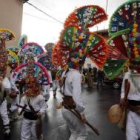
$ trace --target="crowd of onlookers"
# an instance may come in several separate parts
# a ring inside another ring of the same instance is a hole
[[[87,83],[88,87],[88,88],[92,88],[93,87],[93,83],[96,83],[97,84],[97,88],[100,84],[102,86],[104,82],[104,79],[105,75],[103,71],[98,69],[95,67],[91,68],[83,68],[83,71],[82,72],[85,77],[85,83]]]

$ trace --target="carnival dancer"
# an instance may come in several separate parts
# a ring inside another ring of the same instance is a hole
[[[46,110],[46,106],[45,99],[40,93],[40,86],[38,82],[37,81],[36,77],[32,76],[33,75],[32,71],[34,70],[29,69],[27,76],[25,80],[26,83],[24,89],[24,95],[21,100],[19,107],[19,114],[21,115],[23,112],[23,117],[21,133],[21,140],[28,140],[32,137],[35,140],[40,140],[42,136],[42,132],[39,132],[43,129],[37,127],[39,126],[37,124],[39,121],[41,124],[41,117]],[[29,71],[31,70],[31,74]]]
[[[50,88],[52,84],[53,83],[48,84],[48,82],[44,82],[46,81],[48,81],[43,78],[42,76],[42,79],[46,80],[44,81],[43,81],[41,85],[41,88],[40,88],[42,96],[44,97],[46,105],[45,104],[46,108],[46,112],[47,114],[48,102],[49,98],[50,100]],[[51,76],[49,72],[48,71],[49,79],[51,80]],[[50,81],[50,82],[51,82],[51,81]]]
[[[0,110],[0,114],[2,118],[4,129],[4,134],[9,135],[10,133],[10,123],[8,115],[7,106],[7,104],[6,95],[9,94],[11,87],[9,80],[6,76],[4,79],[1,75],[2,73],[3,75],[3,71],[0,75]]]
[[[62,111],[63,117],[65,120],[71,132],[71,136],[70,136],[69,140],[86,140],[87,138],[87,130],[85,125],[87,121],[84,113],[85,109],[82,98],[81,94],[81,90],[82,76],[80,72],[81,69],[84,64],[86,57],[89,57],[96,64],[98,68],[102,67],[106,60],[107,46],[105,39],[101,36],[92,32],[89,31],[88,27],[95,26],[93,25],[97,24],[102,21],[107,19],[107,16],[105,12],[101,7],[93,5],[88,5],[90,6],[84,6],[76,9],[69,15],[64,24],[64,29],[61,33],[60,39],[54,47],[52,56],[53,60],[52,61],[55,66],[56,64],[56,67],[61,66],[62,69],[68,66],[68,69],[62,75],[62,80],[60,80],[60,86],[62,82],[63,84],[63,95],[64,95],[62,104],[63,106]],[[96,9],[97,12],[92,12]],[[97,134],[100,134],[97,132],[96,130]]]
[[[10,121],[13,121],[18,119],[18,109],[17,104],[19,104],[20,100],[20,95],[19,91],[14,90],[16,89],[11,88],[9,95],[10,99],[10,105],[9,112],[10,114],[9,115]]]
[[[54,67],[51,61],[51,59],[52,49],[54,44],[52,43],[47,43],[44,47],[46,50],[46,52],[38,56],[38,60],[37,61],[45,67],[49,74],[50,81],[50,85],[43,86],[42,89],[43,87],[43,93],[42,91],[44,98],[45,96],[46,102],[49,100],[50,96],[50,90],[52,89],[53,91],[53,82],[52,78],[53,80],[52,75],[53,77],[52,72],[54,68]]]
[[[41,93],[45,100],[46,106],[45,104],[46,108],[46,114],[47,112],[48,105],[48,101],[50,98],[50,89],[52,86],[52,80],[51,73],[52,72],[48,71],[49,78],[50,80],[50,84],[43,82],[43,84],[41,84]]]
[[[53,61],[54,65],[61,66],[61,69],[68,65],[68,68],[62,76],[63,77],[61,81],[60,82],[60,86],[62,82],[63,84],[63,95],[64,95],[62,104],[63,106],[62,111],[63,117],[65,120],[71,132],[71,136],[70,136],[69,140],[86,140],[87,138],[87,130],[85,125],[87,121],[84,113],[85,109],[82,98],[81,94],[81,90],[82,76],[80,72],[81,69],[84,64],[86,57],[88,57],[100,68],[102,67],[106,60],[106,58],[107,48],[105,39],[102,37],[89,31],[88,27],[90,27],[102,21],[107,19],[107,15],[101,7],[93,5],[89,5],[91,6],[85,6],[75,9],[75,11],[70,14],[66,20],[64,24],[64,29],[61,33],[60,39],[56,45],[55,45],[53,51],[54,55],[52,55],[53,57]],[[94,14],[93,10],[95,9],[100,13],[97,17],[96,15],[96,11]],[[103,16],[99,18],[99,15]],[[97,134],[100,134],[97,132],[96,130]],[[97,18],[97,20],[94,19]]]
[[[37,61],[42,65],[45,67],[48,72],[50,81],[50,84],[49,85],[43,82],[44,83],[41,87],[41,91],[44,98],[45,98],[46,104],[47,104],[48,99],[49,101],[50,95],[50,89],[52,86],[52,79],[51,72],[50,59],[50,55],[49,57],[48,53],[44,53],[42,54],[37,57]]]
[[[57,70],[52,70],[52,74],[53,88],[53,97],[56,98],[57,90],[59,87],[59,80],[57,78]]]
[[[11,85],[11,90],[9,95],[10,97],[10,105],[11,103],[9,110],[10,115],[9,113],[9,115],[10,121],[14,121],[14,120],[18,119],[18,109],[17,104],[19,104],[20,100],[20,92],[17,85],[11,80],[12,79],[10,75],[10,78],[9,77]]]
[[[140,1],[138,0],[132,0],[122,4],[113,14],[111,18],[110,23],[109,31],[110,38],[108,42],[109,50],[107,61],[104,66],[104,71],[106,75],[109,79],[112,79],[119,75],[124,69],[128,67],[128,71],[125,75],[123,80],[121,98],[120,103],[121,101],[121,105],[120,107],[123,113],[122,114],[117,121],[119,121],[118,126],[124,129],[126,128],[126,139],[129,140],[138,140],[140,137],[140,116],[139,112],[140,108],[139,109],[140,103],[140,82],[139,84],[140,78],[140,51],[139,47],[140,41],[140,29],[139,18],[138,14],[140,9],[139,5]],[[125,124],[125,119],[126,121],[126,125]],[[128,108],[128,113],[127,111]]]
[[[48,85],[50,84],[49,80],[49,76],[47,70],[46,72],[46,68],[39,63],[35,61],[37,53],[37,52],[33,50],[38,50],[39,53],[43,53],[43,49],[38,44],[34,43],[28,43],[24,46],[22,47],[19,53],[22,56],[26,56],[23,60],[27,63],[24,63],[19,66],[12,72],[11,77],[12,85],[16,86],[16,84],[14,83],[21,81],[24,83],[23,88],[23,95],[24,95],[21,99],[21,100],[20,104],[16,104],[19,108],[18,112],[20,116],[21,115],[23,114],[23,117],[21,131],[21,140],[28,140],[32,138],[32,136],[34,140],[38,140],[43,139],[42,128],[41,124],[42,122],[42,117],[43,117],[47,107],[46,106],[45,98],[41,95],[41,85]]]
[[[64,85],[64,102],[63,100],[64,107],[62,109],[62,113],[65,120],[71,132],[70,140],[86,140],[87,136],[87,132],[86,127],[84,123],[86,120],[84,111],[85,109],[81,95],[81,87],[82,77],[79,71],[79,66],[76,64],[77,65],[76,68],[68,68],[70,69],[66,72],[65,79],[66,77],[63,87]],[[77,110],[80,114],[81,120],[78,119],[75,115],[70,112],[67,108],[68,105],[71,109],[75,109],[76,106],[76,112]],[[66,106],[65,105],[66,103]]]
[[[126,139],[129,140],[138,140],[140,137],[140,85],[139,87],[140,83],[140,75],[139,73],[135,73],[129,70],[125,75],[123,81],[121,93],[121,98],[120,102],[122,106],[127,106],[128,108],[127,118],[126,123]],[[128,92],[128,95],[126,95],[125,90],[126,90],[125,87],[125,81],[128,80],[130,88]]]
[[[43,95],[44,99],[45,97],[46,102],[49,100],[50,96],[50,88],[52,87],[53,83],[52,78],[51,71],[48,71],[50,82],[50,84],[48,84],[43,87],[43,92],[44,90]]]
[[[0,29],[0,114],[2,118],[4,129],[4,134],[9,135],[10,131],[10,124],[8,116],[7,108],[7,104],[6,95],[10,93],[11,87],[11,85],[9,79],[10,73],[8,63],[8,53],[6,49],[5,41],[9,41],[15,39],[15,35],[10,31],[5,29]]]

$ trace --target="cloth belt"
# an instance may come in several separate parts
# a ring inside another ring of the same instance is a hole
[[[129,105],[136,106],[140,106],[140,101],[132,100],[128,100]]]
[[[129,110],[131,110],[133,112],[138,113],[136,114],[140,115],[140,101],[130,100],[128,100],[128,106]]]
[[[68,109],[75,109],[76,107],[74,100],[73,100],[72,96],[68,96],[64,95],[62,104],[66,109],[70,108]]]
[[[25,118],[31,120],[37,120],[38,119],[37,114],[33,113],[34,112],[29,112],[25,111],[23,115],[24,117]]]

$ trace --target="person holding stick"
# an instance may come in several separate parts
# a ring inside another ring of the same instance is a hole
[[[140,85],[140,75],[139,73],[135,73],[129,70],[130,71],[126,72],[124,77],[122,87],[121,94],[121,98],[120,102],[122,106],[127,108],[129,110],[126,113],[127,117],[126,118],[126,139],[129,140],[138,140],[140,137]],[[129,89],[126,95],[125,91],[125,83],[127,79],[129,83]]]
[[[86,140],[87,138],[87,132],[85,124],[89,125],[93,130],[93,128],[87,121],[85,115],[85,108],[83,102],[81,93],[82,93],[81,89],[82,77],[80,70],[82,70],[82,68],[87,57],[91,59],[98,68],[101,69],[105,62],[106,62],[107,56],[106,56],[108,48],[107,47],[107,43],[105,39],[101,36],[92,32],[90,32],[88,27],[90,27],[94,25],[89,25],[87,24],[92,23],[93,19],[92,18],[94,17],[98,17],[95,12],[91,12],[91,7],[95,8],[93,4],[93,6],[87,5],[89,6],[83,6],[74,10],[69,16],[64,24],[64,28],[60,35],[60,37],[58,41],[54,46],[53,52],[52,56],[56,56],[57,57],[52,57],[52,61],[53,63],[56,67],[60,66],[62,69],[68,66],[68,69],[63,73],[59,83],[60,83],[60,88],[63,82],[63,95],[64,95],[62,104],[63,106],[62,111],[63,117],[65,120],[71,132],[71,136],[70,136],[69,140]],[[107,19],[107,16],[104,10],[100,7],[96,7],[96,9],[100,11],[99,14],[103,15],[100,19],[98,23],[103,21]],[[80,13],[78,16],[82,17],[81,18],[77,20],[77,16],[75,13]],[[99,133],[96,128],[96,133],[99,134]],[[71,16],[75,15],[75,17],[74,18]],[[88,19],[92,19],[90,22]],[[89,22],[84,22],[87,21]]]
[[[32,136],[34,140],[42,140],[43,138],[42,129],[41,122],[42,124],[41,118],[45,112],[46,110],[46,106],[45,99],[41,94],[40,89],[40,85],[37,80],[37,79],[38,78],[33,76],[34,72],[34,66],[33,68],[29,68],[27,75],[26,79],[25,77],[24,95],[21,99],[21,101],[19,105],[17,105],[19,108],[19,115],[22,115],[23,112],[23,117],[21,131],[21,140],[26,140],[31,138]]]
[[[64,81],[64,96],[62,104],[64,107],[62,109],[62,113],[63,117],[65,120],[71,132],[71,136],[70,136],[69,140],[86,140],[87,136],[87,132],[85,124],[86,120],[85,113],[84,114],[85,109],[82,98],[81,93],[81,85],[82,77],[79,71],[79,69],[80,65],[76,65],[76,67],[74,68],[69,68],[69,70],[65,73],[65,77],[66,79]],[[81,120],[71,112],[70,113],[69,108],[71,109],[75,109],[80,115],[78,116],[82,119]]]
[[[28,140],[32,138],[35,140],[41,140],[43,139],[42,124],[42,120],[44,117],[46,110],[46,103],[45,99],[41,93],[41,86],[45,84],[50,84],[49,77],[49,76],[45,68],[37,63],[35,61],[34,54],[27,56],[27,61],[26,65],[21,65],[14,70],[11,75],[11,81],[13,81],[13,85],[14,85],[14,81],[18,81],[18,75],[21,74],[21,78],[24,83],[23,88],[23,96],[19,104],[16,104],[18,108],[18,111],[19,115],[23,115],[21,130],[21,140]],[[40,72],[37,73],[37,69],[40,69]],[[25,67],[24,68],[24,69],[21,68]]]

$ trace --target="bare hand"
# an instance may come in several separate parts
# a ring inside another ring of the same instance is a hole
[[[39,117],[41,117],[41,113],[39,111],[37,114],[37,117],[41,118]]]
[[[82,122],[85,123],[86,121],[86,119],[85,114],[82,114],[81,117]]]
[[[127,105],[127,102],[123,97],[120,101],[120,105],[125,106]]]

